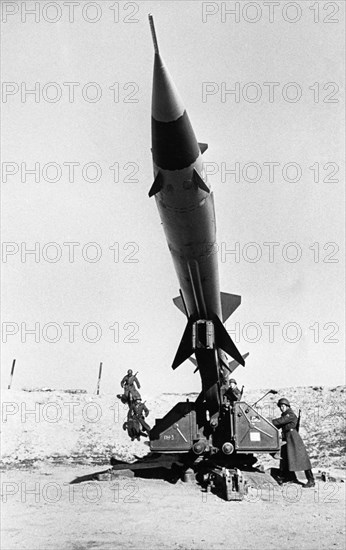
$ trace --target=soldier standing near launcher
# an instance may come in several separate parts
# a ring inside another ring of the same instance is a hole
[[[282,475],[281,482],[289,481],[298,482],[295,472],[304,470],[308,482],[302,487],[307,488],[314,487],[315,483],[313,474],[311,468],[311,463],[303,442],[297,430],[298,418],[290,407],[289,401],[285,398],[281,398],[277,404],[282,413],[280,418],[273,419],[272,422],[276,428],[281,428],[282,432],[282,438],[285,443],[282,445],[280,454],[281,461],[280,468]]]
[[[138,389],[140,389],[140,385],[138,380],[136,376],[138,374],[133,375],[133,370],[129,369],[124,377],[121,382],[121,386],[124,390],[123,396],[121,396],[121,400],[125,403],[131,404],[130,403],[137,398],[141,396],[135,386],[136,383]]]
[[[232,377],[229,381],[230,387],[226,390],[225,394],[230,402],[232,403],[241,399],[241,393],[242,393],[237,386],[237,381],[233,378]]]

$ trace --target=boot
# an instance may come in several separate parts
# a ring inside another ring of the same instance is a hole
[[[303,484],[303,488],[310,488],[315,486],[315,482],[313,474],[311,469],[307,470],[305,470],[305,474],[307,479],[307,482],[304,486]]]
[[[287,471],[281,471],[279,477],[277,478],[277,482],[281,485],[285,483],[295,483],[300,484],[300,483],[297,478],[295,472]]]
[[[286,479],[287,479],[287,482],[296,483],[296,484],[300,484],[300,483],[296,476],[296,473],[292,471],[289,471]]]

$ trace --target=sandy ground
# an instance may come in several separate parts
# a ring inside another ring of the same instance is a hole
[[[128,549],[224,549],[243,550],[257,549],[304,550],[345,549],[345,483],[338,482],[326,483],[319,481],[314,489],[303,490],[300,486],[294,485],[272,488],[265,486],[258,489],[252,488],[242,502],[225,502],[214,494],[204,493],[198,485],[178,481],[175,485],[159,479],[147,479],[122,477],[111,481],[91,481],[70,485],[72,479],[102,470],[101,466],[60,465],[42,464],[37,468],[29,470],[5,470],[2,475],[2,550],[55,550],[60,549],[75,550],[94,549],[111,550],[115,548]]]

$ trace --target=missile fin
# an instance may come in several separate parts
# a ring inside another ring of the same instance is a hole
[[[185,314],[188,319],[189,315],[184,298],[184,297],[182,292],[180,288],[180,296],[173,298],[173,302],[176,307],[183,313]]]
[[[148,194],[150,198],[151,197],[153,196],[162,190],[163,186],[162,175],[159,171],[156,177]]]
[[[173,302],[176,307],[183,313],[185,314],[185,310],[183,301],[181,296],[176,296],[178,297],[173,298]]]
[[[216,315],[214,319],[216,345],[224,351],[239,363],[243,366],[245,365],[245,361],[235,345],[232,340],[224,326],[220,320]]]
[[[200,150],[202,154],[208,149],[208,144],[204,143],[198,143]]]
[[[193,363],[196,368],[197,366],[197,360],[195,358],[191,357],[189,357],[189,360]]]
[[[222,317],[222,321],[225,322],[233,313],[239,306],[241,303],[241,296],[222,292],[219,294],[221,295]]]
[[[227,368],[232,373],[239,365],[238,361],[234,360],[230,362]],[[249,356],[249,352],[243,355],[242,356],[244,360]]]
[[[191,356],[194,351],[192,347],[192,330],[193,320],[189,319],[184,332],[178,349],[172,365],[172,369],[174,370],[181,364]]]
[[[192,178],[194,183],[196,183],[199,188],[207,192],[208,193],[210,193],[210,189],[209,188],[201,177],[198,173],[196,169],[194,167],[193,176]]]
[[[189,357],[189,359],[195,367],[194,373],[196,373],[199,369],[198,363],[197,363],[196,359],[192,358],[194,357]]]

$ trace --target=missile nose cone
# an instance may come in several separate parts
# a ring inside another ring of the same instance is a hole
[[[182,100],[166,67],[160,55],[155,53],[153,80],[152,101],[152,115],[155,120],[162,122],[171,122],[176,120],[183,115],[185,109]]]
[[[152,115],[155,120],[162,122],[170,122],[179,118],[184,112],[184,106],[182,101],[170,75],[159,53],[159,48],[152,14],[148,15],[155,53],[153,80],[152,107]]]
[[[200,153],[199,147],[189,119],[179,94],[167,69],[160,55],[152,16],[149,14],[149,19],[153,40],[155,52],[152,101],[152,146],[153,158],[156,165],[161,168],[171,170],[175,170],[185,168],[191,165],[196,160]]]

